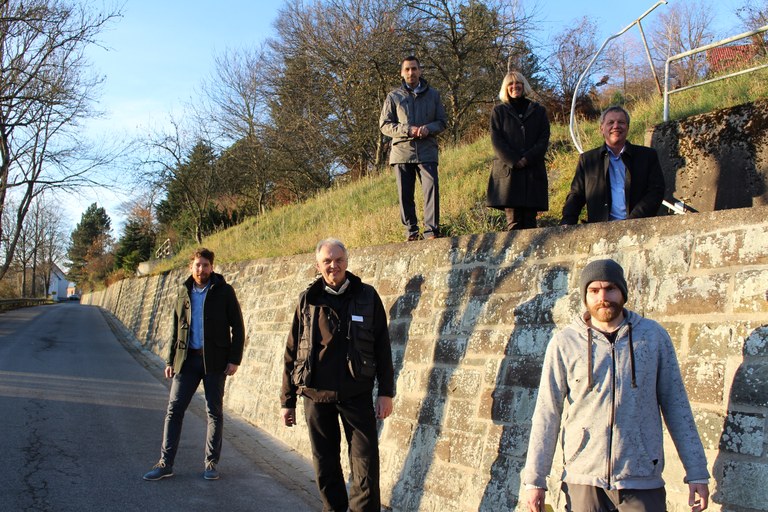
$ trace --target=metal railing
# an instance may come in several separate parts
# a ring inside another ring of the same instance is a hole
[[[162,259],[167,258],[171,256],[171,243],[170,239],[166,239],[160,247],[156,250],[155,255],[155,259]]]
[[[21,308],[46,304],[53,304],[52,300],[45,298],[20,298],[16,299],[0,299],[0,312],[3,312]]]
[[[671,91],[669,90],[670,74],[670,64],[673,62],[695,54],[728,44],[735,41],[749,37],[768,31],[768,24],[753,31],[748,32],[735,36],[691,50],[670,57],[666,60],[665,67],[664,100],[663,119],[665,122],[669,120],[669,95],[677,93],[724,79],[756,71],[760,69],[768,67],[768,63],[756,66],[748,69],[742,70],[699,82],[683,87],[677,88]]]
[[[576,119],[575,112],[577,101],[579,96],[578,92],[582,82],[589,74],[590,69],[601,54],[610,41],[619,37],[636,25],[638,26],[651,70],[661,95],[661,87],[654,68],[650,52],[644,32],[642,28],[641,20],[658,7],[669,3],[665,0],[660,0],[651,7],[629,25],[617,33],[608,37],[590,61],[586,68],[579,78],[575,86],[570,115],[570,119],[569,128],[571,137],[579,153],[584,153],[576,128]]]

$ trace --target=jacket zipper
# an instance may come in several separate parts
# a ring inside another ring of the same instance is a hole
[[[611,392],[611,411],[609,428],[607,471],[607,478],[608,488],[610,489],[612,485],[611,479],[612,471],[612,439],[614,430],[615,416],[616,377],[616,362],[615,343],[611,343],[611,366],[612,378],[611,383],[612,387]]]

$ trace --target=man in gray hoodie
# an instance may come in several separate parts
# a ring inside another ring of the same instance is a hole
[[[417,221],[414,198],[416,177],[421,181],[424,200],[424,237],[429,239],[439,237],[439,193],[438,170],[438,146],[436,135],[446,129],[446,118],[439,92],[421,78],[421,66],[416,57],[410,56],[403,60],[401,67],[402,85],[388,94],[383,106],[379,122],[381,132],[392,139],[389,162],[396,174],[400,207],[401,220],[406,229],[407,241],[413,241],[421,238]]]
[[[662,415],[686,472],[685,480],[689,485],[689,504],[694,512],[706,510],[709,498],[707,461],[695,424],[670,336],[659,324],[624,308],[627,298],[627,286],[622,267],[611,259],[590,262],[581,273],[580,292],[587,311],[555,336],[547,347],[522,481],[526,484],[528,511],[544,512],[546,483],[559,434],[563,451],[562,489],[565,494],[567,510],[598,512],[656,512],[666,510],[666,496],[662,474],[664,467],[664,452],[662,444]]]

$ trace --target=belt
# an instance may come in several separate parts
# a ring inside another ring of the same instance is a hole
[[[188,351],[189,354],[199,355],[203,355],[204,351],[203,349],[197,349],[189,348]]]

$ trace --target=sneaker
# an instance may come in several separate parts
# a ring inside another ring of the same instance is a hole
[[[420,233],[413,233],[415,234],[411,234],[408,236],[406,241],[417,241],[422,239],[422,237]]]
[[[142,479],[149,481],[155,481],[160,480],[164,478],[173,476],[172,466],[168,466],[165,462],[161,460],[154,466],[152,470],[144,475]]]
[[[209,480],[215,480],[219,479],[219,473],[216,467],[216,463],[211,461],[206,463],[205,468],[203,475],[204,479]]]

